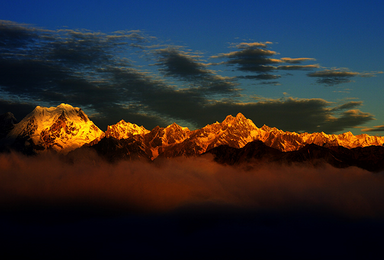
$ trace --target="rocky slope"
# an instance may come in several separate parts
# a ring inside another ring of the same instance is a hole
[[[296,151],[310,144],[326,147],[342,146],[349,149],[354,148],[372,146],[383,146],[384,142],[384,138],[365,134],[355,136],[349,132],[338,135],[330,135],[323,133],[305,133],[285,132],[276,128],[272,128],[265,125],[259,128],[249,119],[240,113],[234,117],[230,115],[225,118],[221,123],[217,122],[206,126],[202,128],[191,131],[187,128],[183,128],[175,123],[165,128],[157,127],[149,131],[135,125],[129,124],[126,128],[122,127],[120,123],[107,127],[114,130],[113,134],[107,134],[108,129],[105,137],[112,137],[120,140],[133,137],[142,142],[142,146],[149,158],[154,159],[158,157],[193,156],[201,154],[221,145],[227,145],[234,148],[241,148],[250,142],[258,140],[262,142],[269,147],[277,149],[283,152]]]
[[[166,158],[181,156],[197,156],[207,152],[214,154],[217,161],[232,164],[259,158],[264,160],[289,161],[311,160],[324,157],[327,162],[341,167],[345,165],[356,165],[363,160],[362,166],[368,169],[367,163],[375,163],[380,169],[384,137],[372,136],[366,134],[354,135],[349,132],[338,135],[321,133],[303,133],[287,132],[264,125],[260,129],[249,119],[239,112],[235,117],[228,115],[221,123],[217,122],[192,131],[175,123],[165,127],[158,126],[151,130],[122,120],[114,125],[109,126],[104,134],[88,117],[80,108],[76,108],[66,104],[62,104],[56,107],[47,108],[38,106],[20,122],[16,124],[12,114],[6,114],[4,118],[0,117],[1,129],[5,137],[0,140],[1,151],[13,149],[28,154],[49,150],[66,153],[83,146],[93,150],[110,161],[144,158],[148,160],[154,160],[159,157]]]
[[[35,152],[39,150],[54,150],[60,152],[66,153],[103,136],[103,132],[96,126],[80,108],[65,104],[58,105],[60,106],[50,108],[37,106],[33,111],[17,124],[13,128],[2,141],[2,146],[12,149],[19,150],[27,154]]]

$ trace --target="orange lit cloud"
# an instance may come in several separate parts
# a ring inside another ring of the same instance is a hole
[[[267,46],[267,44],[271,44],[273,43],[268,41],[263,43],[261,42],[256,42],[248,43],[244,42],[236,45],[237,48],[242,49],[248,48],[261,47],[266,48]]]
[[[317,59],[311,58],[292,58],[284,57],[286,58],[281,58],[281,60],[287,63],[294,63],[292,64],[300,63],[304,61],[314,61]]]
[[[380,126],[376,126],[369,128],[363,128],[362,131],[365,132],[384,132],[384,125],[378,125]]]
[[[311,69],[315,69],[320,67],[320,65],[316,64],[314,65],[285,65],[279,66],[276,68],[283,70],[297,70],[301,69],[299,70]]]

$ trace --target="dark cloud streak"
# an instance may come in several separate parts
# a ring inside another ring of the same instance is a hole
[[[242,94],[237,81],[241,79],[257,80],[264,84],[278,85],[277,79],[282,77],[276,73],[280,68],[306,69],[314,65],[300,65],[301,62],[313,60],[312,58],[274,58],[277,53],[267,49],[270,42],[260,43],[243,43],[236,45],[239,50],[214,57],[225,59],[224,64],[237,66],[239,70],[249,74],[232,77],[225,77],[208,68],[211,64],[201,62],[200,56],[173,46],[153,48],[153,38],[139,31],[121,31],[108,34],[83,30],[46,30],[6,21],[0,21],[0,89],[10,101],[2,99],[0,103],[1,113],[14,112],[20,121],[22,112],[35,105],[49,105],[56,106],[61,103],[68,103],[82,108],[101,129],[105,130],[107,125],[114,124],[122,119],[144,126],[150,129],[158,125],[165,126],[174,122],[188,123],[190,128],[199,128],[225,118],[229,114],[235,115],[240,111],[259,125],[265,124],[292,131],[322,131],[335,132],[373,120],[373,115],[356,110],[345,110],[355,108],[358,104],[346,103],[333,108],[329,102],[319,99],[297,99],[275,100],[241,103]],[[178,86],[152,72],[144,71],[140,66],[136,66],[126,57],[138,51],[155,59],[159,71],[164,75],[185,83],[185,86]],[[331,76],[317,73],[322,76],[325,80]],[[344,73],[347,80],[352,76]]]
[[[221,63],[231,66],[235,65],[237,69],[243,72],[254,73],[258,75],[252,76],[244,76],[245,79],[265,80],[274,79],[282,76],[279,75],[272,75],[268,72],[276,72],[279,70],[307,70],[317,68],[319,68],[319,65],[277,65],[282,63],[295,64],[299,64],[303,62],[316,60],[312,58],[280,58],[282,59],[272,58],[279,53],[267,49],[268,45],[266,44],[272,44],[271,42],[261,43],[256,42],[252,43],[241,43],[235,46],[240,50],[234,52],[219,54],[210,58],[223,58],[227,60]]]
[[[327,70],[312,72],[313,73],[308,73],[307,76],[317,78],[317,83],[322,84],[324,84],[328,86],[334,86],[340,84],[348,83],[352,82],[352,78],[355,77],[373,77],[377,75],[377,74],[381,74],[384,73],[380,71],[372,72],[361,73],[359,72],[353,72],[343,69],[325,69]]]
[[[258,75],[254,75],[238,76],[237,78],[243,79],[260,80],[264,80],[277,79],[281,77],[280,75],[264,74],[260,74]]]
[[[198,56],[169,47],[170,48],[157,50],[155,53],[159,56],[157,65],[160,66],[160,71],[164,73],[167,76],[171,76],[194,84],[194,88],[199,91],[211,94],[235,94],[239,90],[235,88],[237,84],[233,82],[233,79],[226,77],[219,76],[212,71],[207,69],[207,64],[202,63],[197,60]]]
[[[356,72],[341,71],[335,70],[325,70],[323,71],[319,71],[306,74],[310,77],[316,77],[317,79],[317,83],[322,84],[329,85],[327,86],[332,86],[344,83],[348,83],[352,81],[351,78],[359,74]]]

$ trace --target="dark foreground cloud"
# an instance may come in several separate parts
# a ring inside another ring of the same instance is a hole
[[[177,208],[209,203],[252,209],[270,209],[283,210],[296,207],[327,210],[350,217],[384,217],[384,211],[381,206],[384,201],[384,177],[381,173],[373,174],[358,168],[337,169],[327,165],[316,167],[307,164],[289,166],[269,164],[252,164],[236,167],[224,166],[213,162],[210,156],[195,158],[179,158],[156,161],[152,163],[137,161],[124,161],[114,164],[109,164],[91,152],[75,157],[69,164],[55,155],[43,155],[28,157],[13,153],[0,155],[0,193],[1,209],[24,203],[40,203],[50,205],[65,203],[85,202],[102,207],[114,206],[122,209],[137,210],[137,212],[158,212],[171,211]]]
[[[194,259],[203,255],[207,257],[245,257],[251,255],[271,259],[280,259],[287,256],[299,259],[323,259],[330,255],[373,258],[381,250],[382,236],[384,229],[383,191],[384,179],[382,173],[374,174],[357,168],[337,169],[326,165],[315,167],[308,165],[247,165],[243,167],[229,167],[212,162],[211,157],[193,158],[179,158],[151,163],[136,161],[111,164],[104,162],[94,154],[84,154],[68,164],[54,155],[40,155],[36,157],[26,157],[16,154],[2,154],[0,158],[0,215],[1,237],[4,246],[3,253],[8,252],[16,256],[41,256],[67,259],[73,256],[85,256],[99,258],[127,256],[137,258],[165,255],[171,258]]]

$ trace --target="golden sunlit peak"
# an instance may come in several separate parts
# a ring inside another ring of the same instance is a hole
[[[246,118],[243,114],[239,112],[236,116],[237,119],[246,119]]]
[[[179,125],[178,124],[174,122],[174,123],[171,124],[166,127],[167,128],[174,127],[178,127]]]
[[[236,116],[236,117],[231,116],[233,115],[227,115],[224,121],[227,121],[235,118],[238,119],[246,119],[246,118],[243,114],[239,112]]]
[[[69,109],[73,109],[74,107],[72,105],[64,103],[62,103],[56,107],[60,108]]]
[[[169,124],[166,128],[168,129],[171,128],[179,128],[183,130],[184,131],[190,131],[188,127],[183,127],[174,122],[174,124],[173,122],[170,126]]]

